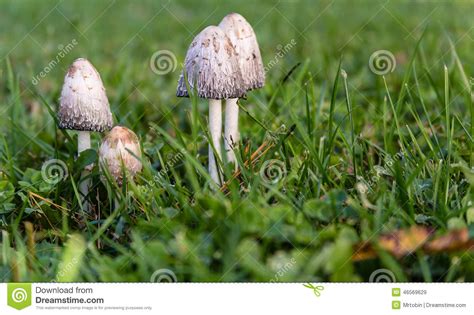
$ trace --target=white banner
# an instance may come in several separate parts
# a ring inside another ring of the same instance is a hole
[[[289,314],[298,314],[303,311],[307,314],[376,314],[470,314],[474,314],[474,283],[310,283],[240,283],[65,283],[61,284],[55,283],[12,284],[0,284],[0,314],[179,314]]]

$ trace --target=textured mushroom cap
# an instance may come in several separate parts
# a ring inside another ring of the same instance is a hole
[[[241,97],[246,91],[243,86],[243,82],[238,63],[236,53],[231,42],[222,29],[216,26],[209,26],[194,38],[194,39],[187,51],[184,70],[187,76],[189,86],[193,89],[196,89],[199,97],[209,99],[224,99]],[[178,84],[176,96],[180,97],[186,97],[189,95],[185,81],[184,73],[181,73]]]
[[[113,178],[117,181],[118,185],[122,185],[123,177],[122,164],[125,169],[127,175],[129,175],[131,180],[142,168],[142,164],[139,158],[141,157],[141,151],[138,138],[134,132],[127,128],[119,126],[115,126],[104,138],[99,149],[99,159],[101,167],[106,167]]]
[[[230,13],[220,22],[219,27],[224,30],[224,31],[231,41],[238,56],[239,64],[246,91],[262,87],[265,82],[265,74],[260,51],[256,36],[253,29],[243,16],[237,13]]]
[[[59,112],[58,111],[59,127],[62,129],[68,129],[86,131],[97,131],[102,132],[111,128],[113,123],[109,104],[103,84],[100,75],[91,63],[87,59],[79,58],[70,66],[65,77],[61,93]]]

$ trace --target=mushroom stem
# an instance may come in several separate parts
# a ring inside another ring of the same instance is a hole
[[[209,99],[209,129],[211,137],[212,143],[209,144],[209,172],[212,179],[216,184],[220,185],[220,177],[218,165],[217,160],[214,154],[214,148],[219,158],[221,157],[221,150],[220,139],[222,131],[222,111],[221,100]]]
[[[83,207],[84,211],[88,212],[89,210],[89,206],[86,200],[86,197],[89,191],[90,183],[90,179],[84,179],[87,175],[88,177],[89,172],[86,167],[86,169],[82,172],[81,177],[83,180],[80,182],[79,189],[83,199],[82,200]],[[78,134],[78,153],[79,155],[84,151],[91,148],[90,133],[89,131],[79,131]]]
[[[239,140],[238,121],[239,111],[239,107],[237,104],[238,98],[232,98],[226,100],[225,116],[225,149],[227,156],[227,161],[230,163],[235,163],[235,169],[237,169],[236,157],[233,149],[237,144]]]
[[[84,151],[91,148],[90,133],[89,131],[79,131],[78,134],[78,154],[79,154]]]

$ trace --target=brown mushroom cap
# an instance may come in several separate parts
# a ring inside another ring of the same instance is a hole
[[[265,73],[259,47],[254,30],[244,17],[237,13],[230,13],[220,22],[219,27],[224,30],[224,31],[231,41],[238,56],[239,64],[244,84],[246,90],[250,90],[263,87],[265,80]]]
[[[135,133],[129,129],[121,126],[115,126],[104,138],[99,149],[99,158],[101,167],[106,167],[111,175],[116,180],[119,185],[122,185],[123,179],[122,164],[131,179],[142,169],[142,164],[139,158],[141,157],[141,152],[139,140]]]
[[[184,71],[186,72],[189,86],[193,89],[196,89],[199,97],[209,99],[217,99],[238,98],[245,94],[245,90],[243,86],[243,80],[241,75],[235,50],[231,42],[222,29],[216,26],[209,26],[195,37],[186,54]],[[185,97],[189,96],[186,86],[184,73],[181,73],[178,84],[176,96],[181,97]]]
[[[106,94],[100,75],[91,63],[87,59],[79,58],[72,63],[65,77],[60,99],[60,106],[58,116],[60,129],[68,129],[84,131],[95,131],[102,132],[108,130],[112,127],[113,121],[108,100]]]

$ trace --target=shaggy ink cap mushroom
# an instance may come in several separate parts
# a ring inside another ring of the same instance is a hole
[[[87,60],[83,58],[79,58],[70,66],[64,80],[60,100],[60,106],[58,116],[60,129],[68,129],[82,131],[91,131],[102,132],[111,129],[113,122],[112,115],[103,83],[99,74],[92,64]]]
[[[250,90],[263,87],[265,80],[265,73],[258,43],[254,30],[244,17],[237,13],[230,13],[222,19],[219,26],[226,34],[230,40],[237,54],[239,66],[244,83],[244,87],[247,91]]]
[[[112,115],[106,93],[100,75],[91,63],[87,60],[83,58],[79,58],[70,66],[64,80],[60,98],[60,103],[58,114],[59,127],[62,129],[69,129],[78,131],[78,154],[86,150],[91,148],[90,137],[90,132],[102,132],[108,130],[112,127],[113,121]],[[79,185],[79,189],[83,200],[83,209],[88,213],[89,207],[87,200],[91,181],[87,176],[92,166],[88,165],[85,169],[82,175],[82,180]]]
[[[245,94],[244,82],[240,71],[236,52],[231,42],[222,29],[216,26],[208,26],[196,36],[188,49],[185,60],[184,70],[186,73],[188,83],[191,88],[197,90],[197,94],[200,98],[211,99],[223,99],[239,97]],[[176,96],[181,97],[189,97],[186,85],[184,73],[181,73],[178,84]]]
[[[265,79],[265,73],[259,47],[255,33],[250,24],[240,14],[234,13],[230,13],[222,19],[219,26],[226,34],[230,40],[236,53],[240,71],[243,79],[243,83],[245,92],[258,88],[264,87]],[[226,99],[224,140],[227,159],[228,163],[234,163],[236,171],[238,167],[234,150],[239,142],[238,118],[239,114],[238,98],[230,98]]]

